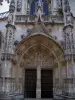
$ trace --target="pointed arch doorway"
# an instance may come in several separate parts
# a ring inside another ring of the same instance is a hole
[[[53,96],[53,70],[52,59],[54,58],[53,54],[49,52],[49,50],[42,45],[37,45],[33,47],[28,51],[28,56],[26,53],[26,55],[28,58],[26,63],[25,64],[25,82],[24,86],[25,84],[25,89],[24,94],[26,95],[23,95],[27,98],[39,98],[37,97],[42,98],[52,98]],[[52,56],[53,58],[50,57]]]
[[[17,85],[18,89],[22,91],[24,94],[24,98],[53,98],[54,90],[53,91],[54,87],[54,69],[59,66],[63,58],[63,51],[61,47],[62,46],[60,46],[50,37],[44,35],[38,34],[37,35],[33,35],[27,38],[21,42],[18,46],[16,50],[17,57],[17,61],[19,61],[16,66],[16,67],[18,71],[17,76],[16,74],[17,80]],[[19,80],[20,76],[22,80],[20,86],[19,84]],[[61,58],[61,59],[58,58],[62,57]],[[21,76],[18,75],[20,74]],[[21,89],[20,87],[21,85]]]

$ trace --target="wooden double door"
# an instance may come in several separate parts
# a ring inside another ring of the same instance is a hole
[[[24,94],[25,98],[36,98],[36,89],[37,75],[37,70],[35,69],[26,69],[25,72],[25,89]],[[41,70],[41,98],[52,98],[53,96],[53,71],[51,70]]]

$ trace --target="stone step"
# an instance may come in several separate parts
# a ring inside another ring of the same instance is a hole
[[[43,98],[39,99],[35,98],[36,99],[33,98],[29,99],[31,98],[26,98],[23,100],[54,100],[52,99],[47,99],[49,98],[41,99]]]

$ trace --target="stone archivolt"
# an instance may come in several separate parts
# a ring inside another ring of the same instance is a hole
[[[34,57],[36,53],[39,52],[40,52],[41,55],[41,52],[43,56],[43,51],[45,55],[45,51],[47,55],[52,55],[51,56],[53,55],[56,59],[56,57],[59,58],[60,58],[61,55],[61,58],[63,54],[63,50],[62,47],[58,45],[55,41],[50,38],[52,37],[48,37],[40,34],[38,35],[36,35],[28,37],[28,39],[23,40],[18,46],[16,50],[16,53],[21,57],[19,57],[21,61],[24,57],[24,59],[28,59],[27,56],[30,55],[28,56],[34,55]],[[47,53],[48,51],[48,54]]]

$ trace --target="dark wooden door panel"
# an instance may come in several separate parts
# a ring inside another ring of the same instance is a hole
[[[53,98],[53,71],[51,70],[42,70],[41,73],[41,97],[44,98]]]
[[[34,69],[26,69],[25,72],[25,98],[36,98],[36,70]]]

